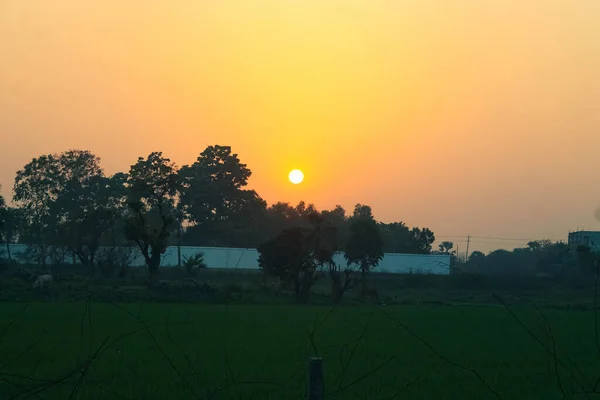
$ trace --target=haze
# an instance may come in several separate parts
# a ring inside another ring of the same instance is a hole
[[[599,161],[600,139],[600,34],[597,28],[600,6],[598,0],[492,1],[275,0],[191,1],[168,2],[161,0],[84,2],[80,0],[31,1],[5,0],[0,1],[0,182],[4,195],[10,197],[15,172],[36,156],[73,148],[88,149],[101,157],[106,172],[126,171],[136,159],[158,149],[180,165],[191,163],[208,144],[229,145],[254,172],[249,185],[269,202],[303,200],[328,209],[338,203],[350,210],[356,202],[372,205],[377,219],[430,227],[438,237],[470,234],[489,237],[566,239],[568,231],[580,227],[600,229],[593,212],[600,203]],[[286,173],[297,166],[307,175],[302,185],[290,185]],[[472,249],[509,248],[518,242],[481,242]]]

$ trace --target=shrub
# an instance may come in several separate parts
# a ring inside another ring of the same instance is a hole
[[[191,257],[184,257],[183,265],[185,269],[187,274],[191,277],[196,276],[198,269],[204,269],[208,266],[204,263],[203,253],[201,252]]]

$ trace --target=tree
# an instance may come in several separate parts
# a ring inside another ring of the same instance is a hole
[[[411,247],[414,254],[430,254],[432,249],[432,245],[435,241],[435,235],[430,229],[426,228],[413,227],[411,230]]]
[[[478,265],[480,265],[486,257],[484,253],[480,251],[474,251],[469,255],[468,262],[470,263],[474,263]]]
[[[349,266],[343,269],[335,263],[334,256],[339,247],[339,242],[337,235],[339,224],[345,222],[345,212],[339,205],[334,212],[326,213],[319,213],[312,205],[306,206],[304,202],[300,202],[297,207],[293,207],[286,203],[279,203],[270,209],[271,213],[277,209],[275,216],[279,217],[277,221],[281,224],[289,223],[290,227],[285,227],[279,234],[259,247],[259,265],[264,272],[270,275],[278,277],[285,284],[292,285],[298,301],[306,301],[311,288],[316,279],[319,272],[324,272],[330,277],[333,302],[339,302],[346,291],[353,286],[352,270]]]
[[[309,229],[308,215],[317,211],[313,204],[306,205],[305,201],[300,201],[295,207],[286,202],[277,202],[267,209],[266,234],[268,238],[273,238],[286,229],[298,227],[303,227]]]
[[[443,254],[450,255],[456,253],[453,251],[452,250],[454,246],[453,242],[447,241],[443,241],[443,242],[439,244],[439,251]]]
[[[393,223],[379,223],[380,230],[382,233],[382,238],[384,245],[384,252],[414,254],[431,254],[432,244],[436,240],[433,232],[427,228],[414,227],[410,229],[402,222],[395,222]]]
[[[312,249],[316,262],[319,268],[326,267],[331,281],[331,288],[333,300],[336,304],[340,302],[345,292],[354,285],[355,281],[352,276],[353,271],[351,267],[347,266],[342,270],[341,266],[335,263],[334,256],[339,247],[338,241],[336,235],[340,227],[334,220],[330,219],[332,215],[313,211],[307,218],[311,227],[308,239],[310,248]],[[345,212],[341,206],[337,206],[334,212],[338,217],[345,217]]]
[[[255,191],[242,189],[246,186],[251,173],[245,164],[241,163],[237,154],[232,153],[231,147],[215,145],[207,147],[192,165],[182,167],[179,173],[183,187],[180,204],[181,210],[195,228],[188,229],[186,233],[186,240],[192,240],[199,244],[230,246],[244,241],[240,237],[247,239],[258,236],[260,226],[264,220],[266,204]]]
[[[20,206],[23,238],[27,241],[34,256],[45,267],[47,257],[51,256],[59,262],[64,256],[64,250],[69,244],[60,233],[61,229],[64,225],[74,222],[69,220],[70,212],[79,207],[83,213],[91,212],[94,206],[82,207],[80,201],[75,194],[85,191],[91,196],[88,189],[104,176],[99,164],[100,159],[87,150],[70,150],[59,154],[44,155],[34,159],[21,170],[17,172],[14,188],[14,201]],[[66,201],[70,197],[77,199],[76,203]],[[89,229],[97,228],[89,225]],[[66,210],[67,204],[70,209]]]
[[[65,191],[59,195],[55,203],[53,212],[60,217],[60,234],[69,249],[88,270],[88,276],[93,276],[96,270],[96,266],[99,262],[98,255],[101,245],[108,244],[106,236],[122,215],[122,210],[125,203],[125,186],[126,178],[125,174],[118,174],[110,178],[100,175],[91,177],[81,184],[67,187]]]
[[[5,241],[9,259],[10,262],[10,248],[9,243],[4,234],[6,224],[7,224],[8,213],[5,202],[4,198],[0,192],[0,243]],[[1,255],[1,250],[0,253]]]
[[[349,265],[354,264],[359,265],[362,276],[363,294],[367,291],[366,276],[367,272],[376,267],[383,257],[383,244],[378,226],[372,214],[370,207],[365,205],[357,204],[351,218],[349,227],[350,235],[346,243],[345,257]]]
[[[341,249],[348,239],[349,235],[349,224],[345,209],[340,205],[336,205],[334,209],[330,210],[323,210],[321,214],[324,220],[323,225],[334,230],[335,234],[336,247]]]
[[[307,301],[310,293],[310,290],[317,277],[317,271],[318,265],[309,248],[309,231],[305,228],[297,227],[283,230],[279,235],[263,244],[258,247],[259,259],[258,257],[259,267],[267,274],[279,278],[284,284],[288,284],[292,286],[297,299],[301,302]]]
[[[137,245],[146,263],[151,282],[155,280],[160,264],[162,255],[166,251],[170,236],[177,227],[176,210],[175,202],[180,188],[176,165],[167,158],[163,157],[161,152],[153,152],[145,159],[140,157],[135,165],[131,166],[127,180],[128,194],[128,213],[125,226],[126,237]]]
[[[13,262],[10,243],[14,243],[18,235],[20,223],[20,209],[13,207],[0,208],[0,242],[3,241],[6,247],[6,255],[9,262]]]
[[[267,225],[267,203],[253,190],[244,190],[239,195],[230,205],[227,215],[221,219],[216,219],[199,224],[193,224],[185,229],[182,240],[185,245],[202,245],[232,247],[256,248],[260,244],[264,242],[267,237],[265,230]]]

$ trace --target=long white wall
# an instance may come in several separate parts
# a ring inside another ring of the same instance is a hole
[[[449,274],[450,255],[424,255],[389,253],[385,253],[383,258],[379,264],[372,272],[377,273],[421,273],[443,275]],[[256,249],[181,246],[182,263],[186,257],[191,257],[198,253],[204,253],[204,260],[208,268],[239,269],[258,269],[258,253]],[[165,267],[178,266],[177,246],[169,246],[162,258],[161,265]],[[26,246],[19,244],[11,244],[11,251],[13,258],[19,259],[19,254],[26,250]],[[334,258],[337,264],[343,266],[347,265],[342,253],[338,253]],[[144,259],[139,254],[131,266],[144,266]],[[64,262],[72,263],[74,258],[70,255]]]

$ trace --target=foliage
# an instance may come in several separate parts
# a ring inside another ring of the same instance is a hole
[[[439,244],[439,251],[443,254],[447,255],[456,254],[456,250],[452,250],[454,247],[454,243],[450,241],[443,241],[443,242]]]
[[[183,263],[183,267],[184,267],[188,276],[195,276],[199,269],[205,269],[207,266],[204,261],[204,254],[201,252],[189,257],[184,257]]]
[[[231,146],[208,146],[192,165],[182,167],[179,173],[183,187],[179,207],[193,226],[185,231],[184,242],[192,241],[198,244],[216,246],[237,246],[241,242],[250,241],[258,235],[265,216],[266,204],[254,190],[244,190],[251,172],[245,164],[241,163],[237,155],[231,152]]]
[[[478,251],[472,252],[465,266],[470,273],[516,276],[537,276],[552,276],[558,274],[571,274],[579,268],[576,255],[572,253],[567,245],[563,242],[553,242],[546,240],[530,241],[526,247],[516,248],[511,251],[500,249],[490,252],[487,256]]]
[[[71,150],[58,154],[51,154],[32,159],[22,170],[17,172],[14,188],[14,199],[20,207],[22,237],[31,247],[31,254],[44,265],[49,254],[53,257],[64,252],[64,248],[71,250],[78,256],[84,265],[93,268],[95,253],[100,243],[100,239],[105,230],[112,224],[112,217],[114,202],[110,196],[111,190],[107,188],[107,182],[99,163],[99,158],[86,150]]]
[[[312,207],[304,208],[304,203],[299,204],[298,208],[292,208],[280,202],[281,209],[294,212],[298,218],[301,214],[305,220],[304,226],[286,228],[275,238],[259,246],[259,264],[266,274],[278,277],[282,282],[293,285],[298,300],[306,301],[310,290],[319,272],[324,272],[331,278],[331,292],[335,303],[339,302],[344,294],[354,283],[352,276],[352,269],[348,267],[343,269],[334,262],[334,256],[339,247],[336,235],[338,228],[331,214],[319,213]],[[343,209],[338,207],[337,215],[345,219]]]
[[[483,252],[479,251],[473,251],[469,256],[467,263],[471,266],[473,266],[479,268],[482,266],[485,261],[486,256]]]
[[[6,237],[5,232],[5,228],[7,224],[8,214],[4,198],[0,192],[0,244],[4,242],[6,243],[6,248],[10,251],[9,241]],[[4,255],[4,250],[0,248],[0,262],[2,262]],[[0,188],[1,190],[1,185]]]
[[[267,237],[272,238],[284,230],[297,227],[309,228],[309,223],[308,216],[317,210],[313,204],[306,205],[305,201],[300,201],[295,207],[290,204],[285,202],[278,202],[270,206],[267,210],[268,221],[267,232]]]
[[[346,243],[345,252],[345,257],[348,264],[357,264],[360,268],[362,276],[363,293],[367,293],[366,275],[370,270],[377,266],[383,257],[383,244],[378,226],[372,214],[370,207],[365,205],[357,204],[349,224],[350,235]]]
[[[417,254],[427,254],[431,253],[432,245],[435,240],[435,236],[431,230],[427,228],[414,227],[410,229],[403,222],[385,223],[379,222],[379,226],[383,242],[383,248],[384,252],[394,253]]]
[[[125,230],[126,238],[133,241],[138,247],[146,263],[151,280],[155,279],[160,265],[161,257],[167,249],[170,236],[177,227],[178,222],[175,202],[180,189],[180,185],[176,165],[167,158],[163,157],[161,152],[153,152],[145,159],[140,157],[135,165],[131,166],[127,181],[128,195],[128,212],[126,217]]]
[[[218,246],[252,248],[275,238],[285,230],[303,228],[311,238],[317,229],[332,235],[336,250],[351,241],[351,225],[357,217],[373,218],[369,206],[357,207],[350,219],[342,206],[338,205],[333,209],[318,211],[315,206],[301,201],[296,204],[277,202],[270,206],[253,190],[245,189],[252,172],[228,146],[214,145],[206,148],[192,164],[179,169],[158,151],[145,158],[140,157],[127,173],[105,176],[99,158],[87,150],[69,150],[62,153],[44,155],[34,158],[16,174],[14,188],[14,207],[0,206],[0,241],[26,244],[29,248],[24,256],[27,262],[34,262],[46,268],[48,263],[57,264],[75,257],[91,277],[99,267],[103,277],[119,267],[119,274],[125,274],[132,244],[140,250],[151,276],[155,275],[160,265],[160,257],[168,245]],[[435,237],[428,228],[409,228],[402,222],[377,225],[384,251],[423,254],[429,253]],[[322,263],[320,268],[328,270],[332,280],[343,277],[348,272],[333,264]],[[309,217],[317,213],[323,218],[316,226]],[[125,247],[123,254],[119,255],[119,247]],[[340,288],[346,286],[340,278]]]
[[[266,274],[277,277],[284,283],[292,286],[297,299],[303,302],[308,300],[310,290],[317,277],[318,263],[311,251],[310,240],[310,231],[302,227],[297,227],[283,230],[277,237],[263,244],[258,247],[259,259],[258,258],[259,266]]]
[[[339,249],[339,241],[336,235],[340,226],[336,224],[336,219],[332,218],[332,213],[328,214],[319,213],[315,211],[311,213],[308,217],[311,228],[309,239],[316,262],[321,268],[326,267],[328,275],[331,281],[331,289],[332,297],[335,303],[340,302],[345,292],[352,287],[356,282],[352,275],[353,271],[352,267],[348,265],[342,269],[340,265],[336,264],[333,258],[335,254]],[[340,219],[345,215],[343,208],[337,206],[334,212],[338,218],[337,222],[341,223]]]
[[[101,245],[106,245],[111,230],[122,216],[125,198],[125,177],[122,173],[110,178],[99,176],[92,177],[85,185],[70,188],[60,195],[56,203],[57,213],[62,216],[59,233],[68,247],[88,269],[89,276],[93,276],[95,272],[95,267],[98,262],[98,253]]]

